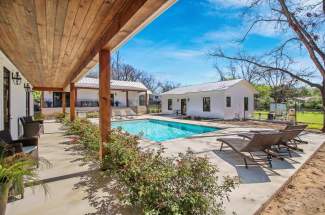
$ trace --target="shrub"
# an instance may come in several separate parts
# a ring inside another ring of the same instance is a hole
[[[87,112],[86,115],[87,118],[98,118],[99,116],[99,112]]]
[[[227,177],[220,181],[216,174],[218,169],[210,163],[207,158],[198,157],[189,151],[174,158],[163,156],[163,148],[157,151],[149,150],[144,151],[138,147],[138,137],[126,133],[119,129],[113,129],[110,138],[110,142],[106,146],[106,154],[103,165],[107,168],[107,174],[113,175],[121,189],[121,200],[130,205],[141,210],[145,215],[194,215],[219,214],[223,212],[222,207],[224,199],[228,197],[228,193],[234,188],[235,184],[231,178]],[[67,134],[79,135],[79,142],[92,150],[98,150],[100,136],[98,127],[87,120],[81,119],[77,119],[73,122],[62,120],[68,129]]]
[[[56,113],[55,116],[56,121],[58,122],[62,122],[63,120],[66,116],[66,114],[64,113]]]
[[[163,156],[163,150],[155,151],[143,151],[139,149],[137,138],[123,133],[119,130],[114,130],[111,136],[111,142],[107,146],[106,150],[105,165],[109,170],[115,174],[122,189],[122,199],[131,205],[136,206],[142,209],[144,214],[214,214],[218,214],[222,212],[223,200],[234,187],[235,183],[231,178],[225,177],[221,186],[216,175],[217,171],[216,167],[210,164],[207,158],[197,157],[190,151],[184,154],[180,154],[177,160]]]

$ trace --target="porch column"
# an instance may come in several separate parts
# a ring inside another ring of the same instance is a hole
[[[130,91],[126,90],[126,106],[129,107],[129,101],[128,92]]]
[[[148,106],[148,94],[146,90],[145,93],[145,100],[146,112],[149,113]]]
[[[75,119],[75,100],[76,100],[75,98],[76,94],[75,83],[70,83],[70,121],[74,121]]]
[[[42,110],[44,107],[44,101],[45,103],[44,98],[44,91],[41,91],[40,105],[40,112],[42,113],[43,110]]]
[[[111,107],[110,103],[111,97],[110,98],[111,90],[110,92],[111,60],[110,50],[100,50],[99,55],[99,122],[101,137],[100,143],[99,156],[100,160],[103,160],[105,155],[105,145],[109,140],[111,129]]]
[[[62,112],[65,116],[66,112],[66,93],[64,92],[62,92]]]

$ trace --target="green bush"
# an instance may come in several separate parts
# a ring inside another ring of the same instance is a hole
[[[123,133],[119,130],[114,130],[111,136],[111,141],[107,146],[106,150],[105,165],[109,170],[110,173],[114,173],[118,182],[122,188],[122,199],[128,203],[141,209],[144,214],[182,214],[187,215],[198,214],[218,214],[222,213],[223,200],[227,197],[228,193],[234,188],[235,184],[231,178],[225,177],[221,186],[216,175],[217,171],[216,167],[210,164],[207,158],[197,157],[191,152],[181,154],[175,159],[163,156],[163,150],[155,151],[143,151],[139,149],[137,138]]]
[[[150,150],[144,151],[139,148],[138,143],[138,137],[125,133],[120,129],[113,129],[110,137],[110,141],[105,147],[106,154],[103,165],[107,170],[107,174],[113,175],[121,189],[121,200],[142,211],[142,214],[151,215],[191,215],[222,214],[222,210],[223,200],[228,197],[228,193],[234,188],[235,184],[231,178],[227,177],[220,181],[216,175],[217,169],[215,166],[210,164],[207,158],[197,157],[191,152],[181,154],[176,158],[172,158],[163,156],[163,149],[156,151]],[[98,127],[87,120],[83,119],[76,119],[73,123],[65,119],[62,121],[68,128],[67,134],[79,135],[79,142],[92,150],[98,150],[99,144],[99,131]]]
[[[98,118],[99,116],[99,112],[87,112],[86,115],[87,118]]]

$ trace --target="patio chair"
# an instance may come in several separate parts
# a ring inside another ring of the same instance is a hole
[[[115,110],[114,113],[113,115],[112,113],[113,117],[113,118],[118,119],[122,120],[120,119],[122,119],[122,115],[120,110]]]
[[[23,137],[32,137],[36,136],[38,137],[40,136],[41,128],[41,123],[37,121],[29,121],[29,119],[25,117],[20,117],[19,119],[21,122],[23,126]]]
[[[303,130],[301,129],[293,129],[291,130],[285,130],[275,131],[277,132],[281,132],[282,134],[282,136],[277,145],[277,149],[275,148],[272,149],[278,152],[280,152],[281,148],[283,148],[287,149],[287,151],[290,157],[291,157],[291,150],[303,151],[302,149],[297,146],[296,139]],[[245,138],[252,139],[256,133],[245,133],[243,134],[242,134],[237,135]],[[266,131],[262,132],[261,131],[257,133],[260,134],[262,134]]]
[[[26,123],[33,122],[38,122],[40,124],[41,128],[41,132],[44,133],[44,120],[40,119],[39,120],[35,120],[32,116],[24,116],[26,117],[22,117]]]
[[[283,135],[281,132],[271,132],[267,133],[262,133],[264,134],[256,133],[251,139],[235,138],[219,138],[216,140],[221,142],[220,152],[222,149],[224,144],[228,145],[231,148],[243,158],[246,168],[248,168],[247,159],[270,170],[275,172],[269,168],[273,168],[272,167],[272,157],[276,156],[271,150],[272,145],[277,145]],[[253,154],[257,153],[262,151],[263,155],[258,156],[266,156],[266,159],[259,158],[255,158]],[[267,161],[270,167],[265,166],[257,162],[260,161]],[[250,155],[248,157],[247,153]]]
[[[38,146],[38,138],[36,137],[23,137],[16,140],[13,140],[9,131],[3,130],[5,131],[0,131],[0,140],[5,148],[5,155],[8,156],[12,155],[16,153],[23,153],[30,154],[38,161],[39,157]],[[38,166],[38,162],[37,163],[37,168]]]
[[[135,116],[137,115],[132,111],[128,109],[125,110],[126,118],[130,119],[134,119],[134,115]]]

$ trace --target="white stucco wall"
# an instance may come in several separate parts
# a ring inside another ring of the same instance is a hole
[[[10,124],[10,131],[13,139],[18,139],[18,131],[19,127],[18,121],[19,117],[26,116],[26,93],[24,88],[24,84],[29,82],[24,78],[22,74],[20,73],[22,80],[20,85],[15,85],[11,78],[10,89],[10,113],[11,117]],[[5,66],[11,73],[20,72],[9,60],[0,50],[0,107],[0,115],[1,113],[0,121],[0,130],[4,130],[4,126],[3,93],[3,71]],[[33,104],[32,93],[30,96],[30,115],[34,115],[33,108]],[[19,133],[22,134],[22,132]]]
[[[225,119],[244,118],[244,97],[248,97],[249,102],[248,109],[245,113],[246,118],[250,117],[254,109],[254,89],[243,81],[223,91],[214,91],[193,93],[181,95],[162,95],[162,113],[169,114],[175,113],[176,110],[181,110],[181,99],[185,98],[187,103],[187,111],[186,115],[192,116],[196,116],[210,118],[218,118]],[[203,97],[210,97],[210,112],[203,112]],[[231,97],[231,107],[226,107],[226,99],[227,95]],[[168,99],[172,99],[172,110],[168,110]]]
[[[244,82],[241,83],[230,88],[226,90],[224,100],[225,115],[225,119],[244,118],[245,114],[245,118],[249,118],[252,114],[254,111],[254,91]],[[244,97],[248,97],[248,112],[247,110],[244,115]],[[226,107],[226,98],[227,96],[231,96],[231,107],[229,108]]]

